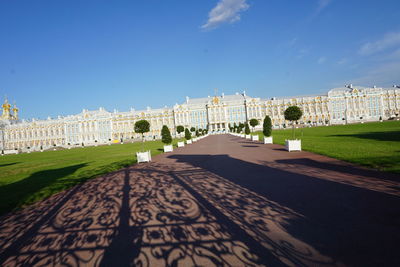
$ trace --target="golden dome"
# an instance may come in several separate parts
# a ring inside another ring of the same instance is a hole
[[[7,98],[6,97],[4,104],[2,105],[3,109],[10,109],[11,107],[11,106],[8,102]]]
[[[215,96],[212,101],[214,105],[215,104],[219,104],[219,98],[216,96]]]

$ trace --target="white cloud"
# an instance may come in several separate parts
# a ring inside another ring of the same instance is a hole
[[[320,12],[328,6],[332,1],[333,0],[319,0],[318,2],[318,6],[316,10],[316,14],[320,13]]]
[[[361,46],[359,50],[359,54],[364,55],[370,55],[396,46],[400,46],[400,32],[392,32],[390,33],[386,33],[381,39],[374,42],[368,42]]]
[[[317,62],[319,63],[317,64],[321,64],[325,62],[326,61],[326,57],[320,57]]]
[[[232,23],[240,20],[240,13],[246,10],[250,6],[246,2],[246,0],[220,0],[214,8],[209,12],[208,16],[208,20],[205,24],[200,27],[203,29],[212,29],[217,27],[225,23]]]

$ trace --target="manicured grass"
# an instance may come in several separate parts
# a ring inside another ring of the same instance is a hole
[[[117,170],[130,165],[136,162],[136,152],[141,150],[141,143],[131,143],[129,144],[117,144],[94,147],[76,148],[69,150],[34,152],[29,154],[9,155],[0,157],[0,215],[6,212],[28,205],[94,177]],[[160,141],[151,141],[145,143],[145,150],[151,150],[152,155],[156,155],[162,153],[163,143]],[[172,143],[176,146],[177,140]]]
[[[331,126],[325,126],[310,128],[296,129],[296,137],[302,140],[302,149],[324,155],[365,166],[385,171],[400,173],[400,121],[386,121],[384,122]],[[286,129],[284,130],[273,130],[272,134],[274,139],[274,143],[280,144],[284,144],[286,139],[292,139],[292,129]],[[262,132],[258,133],[262,138]]]

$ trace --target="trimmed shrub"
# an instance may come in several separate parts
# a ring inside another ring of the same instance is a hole
[[[254,127],[258,125],[259,123],[257,119],[251,119],[250,122],[249,122],[253,129],[254,132]]]
[[[177,126],[176,130],[179,135],[181,133],[184,132],[184,127],[182,125],[178,125],[180,126]]]
[[[301,109],[297,106],[290,106],[285,110],[284,115],[285,119],[292,122],[292,136],[294,140],[295,138],[295,133],[294,122],[299,120],[301,118],[302,114],[302,113]]]
[[[150,123],[146,120],[138,120],[140,121],[136,121],[134,126],[134,130],[136,133],[140,133],[142,136],[142,143],[143,141],[142,148],[142,152],[144,149],[144,133],[146,133],[150,131]]]
[[[250,129],[248,123],[246,123],[245,126],[245,134],[248,135],[250,134]]]
[[[268,137],[271,136],[272,130],[272,124],[271,119],[268,115],[266,116],[265,117],[263,123],[263,132],[264,136]]]
[[[186,140],[190,140],[191,138],[191,134],[189,130],[190,129],[185,128],[185,138]]]
[[[171,144],[172,142],[172,138],[169,128],[165,125],[164,124],[161,131],[162,141],[165,144]]]

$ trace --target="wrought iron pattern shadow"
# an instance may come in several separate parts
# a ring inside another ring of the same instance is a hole
[[[362,183],[361,176],[357,184],[344,183],[339,179],[332,178],[338,173],[323,174],[328,171],[312,169],[309,173],[298,166],[287,166],[281,163],[272,163],[256,164],[232,158],[227,155],[174,155],[170,157],[183,163],[187,163],[208,173],[203,179],[193,174],[185,175],[187,183],[203,194],[208,201],[231,215],[231,219],[243,228],[278,257],[282,255],[291,260],[292,266],[301,263],[305,265],[335,264],[339,262],[357,266],[400,265],[400,257],[397,252],[397,243],[400,238],[400,192],[392,186],[400,183],[386,184],[373,187],[373,180]],[[344,180],[350,178],[340,177]],[[337,262],[329,260],[334,258]]]
[[[95,179],[89,181],[67,192],[56,195],[28,210],[2,217],[0,227],[2,244],[0,252],[0,266],[42,266],[46,265],[93,266],[264,266],[266,261],[274,263],[274,257],[268,256],[268,252],[256,244],[251,249],[248,245],[250,240],[231,222],[216,215],[189,193],[181,181],[171,175],[172,170],[166,165],[159,165],[155,163],[141,165]],[[276,260],[276,267],[281,264]]]
[[[223,155],[169,155],[164,161],[137,165],[91,180],[68,191],[56,195],[27,209],[0,218],[0,266],[7,266],[178,266],[325,266],[339,265],[343,262],[350,265],[375,265],[394,264],[400,260],[394,256],[400,235],[397,222],[387,216],[389,211],[395,212],[399,210],[396,206],[386,207],[399,203],[399,197],[304,175],[295,174],[260,164],[254,164]],[[373,216],[383,215],[382,219],[368,217],[372,203],[374,204]],[[375,220],[386,225],[385,229],[375,229]],[[345,242],[341,238],[346,239],[347,245],[340,247]],[[342,205],[333,205],[342,200]],[[250,169],[252,175],[246,175]],[[379,205],[387,205],[383,209]]]

